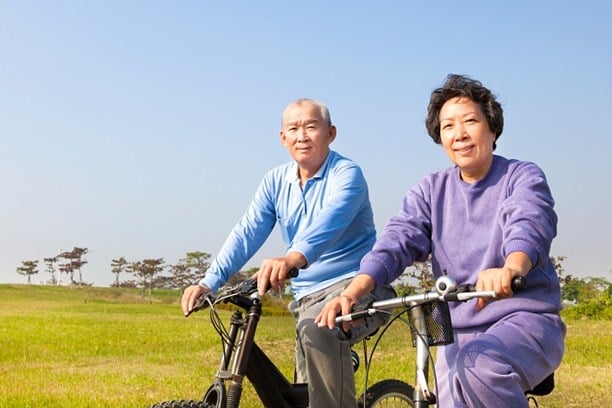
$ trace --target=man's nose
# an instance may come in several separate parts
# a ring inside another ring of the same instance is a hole
[[[297,140],[300,141],[307,141],[309,138],[305,127],[299,127],[297,131]]]

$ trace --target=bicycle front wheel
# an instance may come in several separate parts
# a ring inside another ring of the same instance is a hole
[[[401,380],[387,379],[374,384],[365,391],[360,397],[358,403],[358,408],[399,408],[414,407],[412,400],[414,388]]]

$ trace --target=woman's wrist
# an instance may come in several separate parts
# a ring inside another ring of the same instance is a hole
[[[343,297],[349,299],[352,303],[356,303],[356,296],[347,293],[341,292],[343,293],[340,293],[339,297]]]

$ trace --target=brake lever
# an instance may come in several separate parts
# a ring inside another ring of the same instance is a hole
[[[196,299],[194,306],[185,316],[186,317],[187,317],[192,314],[205,308],[214,300],[212,295],[210,292],[206,292],[202,294]]]

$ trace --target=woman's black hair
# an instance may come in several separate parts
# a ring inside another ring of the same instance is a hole
[[[486,117],[490,129],[495,135],[495,140],[493,144],[493,151],[496,147],[496,142],[503,131],[504,120],[502,107],[490,90],[483,86],[481,82],[464,75],[453,74],[449,74],[441,87],[432,91],[427,111],[426,126],[428,133],[435,143],[441,144],[440,129],[440,121],[439,116],[442,106],[449,100],[457,97],[462,98],[467,98],[480,105]]]

